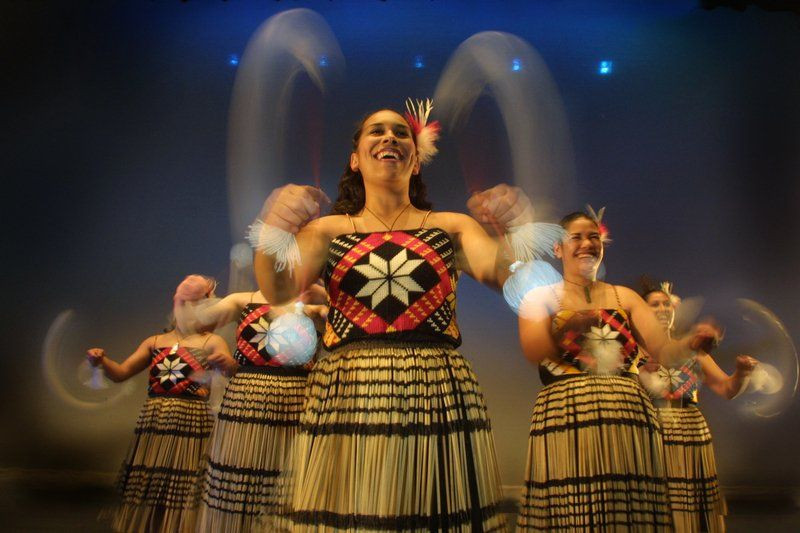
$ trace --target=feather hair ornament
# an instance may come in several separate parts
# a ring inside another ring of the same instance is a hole
[[[426,99],[425,101],[419,100],[414,101],[410,97],[406,102],[406,110],[405,117],[415,134],[418,156],[421,165],[428,164],[438,152],[436,145],[441,127],[439,121],[435,121],[428,123],[429,116],[433,107],[432,99]]]
[[[667,295],[671,302],[674,307],[681,303],[681,298],[672,292],[673,288],[673,283],[668,281],[662,281],[660,284],[660,289],[663,293]]]
[[[604,245],[609,245],[612,241],[608,228],[602,221],[606,207],[601,208],[596,212],[590,204],[586,204],[586,208],[590,217],[594,220],[598,227],[599,232],[601,240]]]

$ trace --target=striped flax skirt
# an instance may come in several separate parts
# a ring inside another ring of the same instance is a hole
[[[668,490],[676,531],[685,532],[707,531],[716,533],[725,531],[724,517],[727,513],[727,508],[719,486],[711,436],[706,420],[698,408],[694,406],[657,408],[663,430],[664,448]]]
[[[662,440],[656,411],[647,395],[635,380],[628,377],[587,375],[582,374],[551,383],[542,389],[534,405],[530,432],[524,491],[518,518],[518,530],[559,531],[671,531],[671,522],[664,468]]]
[[[116,532],[193,532],[196,512],[197,489],[202,471],[202,461],[213,423],[213,416],[205,400],[158,396],[148,398],[139,417],[135,431],[135,437],[122,467],[118,484],[122,499],[121,505],[113,512],[112,527]]]
[[[263,514],[274,514],[278,508],[276,481],[287,465],[292,442],[296,433],[303,404],[308,371],[301,368],[251,367],[243,366],[231,380],[226,388],[218,418],[209,446],[209,457],[206,468],[198,521],[198,531],[235,533],[259,529]]]
[[[451,345],[377,342],[354,342],[323,356],[312,370],[307,389],[307,402],[295,443],[291,481],[287,486],[289,530],[297,531],[333,532],[356,531],[449,531],[476,532],[505,531],[504,519],[496,509],[501,497],[501,485],[490,424],[482,395],[470,365]]]

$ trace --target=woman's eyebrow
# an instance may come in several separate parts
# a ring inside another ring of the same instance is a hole
[[[367,129],[380,126],[381,127],[386,127],[387,124],[396,129],[400,129],[409,130],[409,127],[405,124],[398,122],[392,122],[388,123],[382,122],[378,122],[374,123],[367,124]]]

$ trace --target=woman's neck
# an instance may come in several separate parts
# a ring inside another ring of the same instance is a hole
[[[574,273],[565,273],[563,277],[565,281],[569,282],[570,284],[584,286],[591,286],[596,283],[596,274],[594,273],[589,277],[584,276],[580,274]]]
[[[406,207],[410,202],[407,186],[399,190],[387,187],[371,186],[373,187],[365,187],[365,206],[375,214],[387,216],[393,214]]]

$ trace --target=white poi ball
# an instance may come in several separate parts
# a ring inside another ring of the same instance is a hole
[[[311,361],[317,347],[317,334],[313,321],[303,313],[303,305],[300,301],[295,306],[295,311],[283,314],[274,320],[271,325],[268,333],[267,352],[273,357],[274,361],[283,366],[301,366]]]
[[[100,367],[95,367],[91,366],[87,359],[81,362],[78,368],[78,380],[85,386],[95,390],[107,389],[109,386],[108,381],[105,377],[103,369]]]

